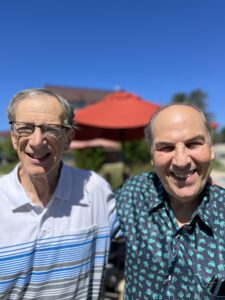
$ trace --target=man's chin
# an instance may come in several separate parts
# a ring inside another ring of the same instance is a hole
[[[196,185],[192,186],[183,186],[179,188],[177,186],[169,191],[169,190],[167,191],[170,196],[170,199],[173,199],[177,201],[177,202],[184,203],[191,202],[198,198],[198,197],[202,190],[200,186]]]
[[[50,168],[48,168],[40,166],[37,166],[33,167],[22,167],[23,170],[25,174],[26,174],[31,177],[41,177],[46,176],[51,173],[54,169],[54,167]]]

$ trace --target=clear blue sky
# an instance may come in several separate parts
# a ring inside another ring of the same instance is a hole
[[[208,111],[213,113],[216,121],[223,127],[225,126],[225,0],[98,0],[0,0],[0,9],[0,130],[7,130],[6,108],[11,98],[17,91],[31,87],[42,87],[47,84],[74,87],[112,89],[119,87],[159,104],[165,104],[169,102],[174,94],[181,92],[188,93],[195,89],[201,89],[208,95],[207,99]]]

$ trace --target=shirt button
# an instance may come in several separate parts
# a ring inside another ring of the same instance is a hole
[[[41,234],[41,237],[45,237],[47,235],[47,231],[45,230],[43,230]]]

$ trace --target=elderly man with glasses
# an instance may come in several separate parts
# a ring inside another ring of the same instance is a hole
[[[11,138],[14,149],[17,151],[20,162],[10,174],[5,175],[0,178],[0,299],[99,299],[104,269],[107,261],[111,236],[117,231],[118,225],[116,217],[114,199],[109,185],[100,177],[92,171],[77,170],[64,164],[62,160],[63,152],[68,149],[74,134],[74,118],[73,109],[65,99],[45,89],[29,89],[20,92],[14,96],[8,108],[8,118],[11,125]]]

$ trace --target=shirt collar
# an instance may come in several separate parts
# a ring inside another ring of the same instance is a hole
[[[7,183],[5,185],[5,194],[9,197],[6,197],[10,199],[11,210],[15,210],[23,206],[30,205],[30,201],[24,189],[19,180],[18,175],[18,171],[21,164],[18,164],[12,171],[12,172],[6,175],[5,175],[7,179]],[[62,166],[58,182],[54,193],[54,197],[56,197],[62,200],[67,200],[71,196],[72,188],[72,178],[69,174],[69,168],[62,163]],[[9,190],[9,186],[11,186],[14,188],[10,189]]]
[[[56,189],[53,195],[54,198],[57,198],[61,200],[66,201],[70,200],[71,198],[76,199],[77,199],[78,203],[81,205],[89,206],[91,202],[91,198],[93,193],[92,190],[91,186],[88,185],[90,178],[93,174],[89,171],[80,170],[78,169],[72,168],[62,163],[62,165],[58,182]]]
[[[164,203],[165,199],[165,191],[161,182],[158,177],[156,173],[152,172],[150,173],[145,173],[143,174],[146,178],[145,184],[142,186],[144,194],[144,200],[149,208],[149,212],[151,212],[156,209],[160,207]]]
[[[154,173],[149,173],[144,176],[146,176],[147,188],[144,189],[145,196],[144,198],[149,208],[150,213],[155,210],[160,208],[161,206],[165,204],[166,199],[168,199],[168,196],[161,182],[156,173],[152,172]],[[211,195],[212,193],[210,192],[213,187],[209,182],[206,186],[202,193],[203,196],[201,204],[199,206],[192,216],[192,220],[191,222],[198,219],[206,225],[211,232],[213,229],[213,227],[211,219],[211,211],[210,207],[212,199],[211,200]]]
[[[22,186],[18,178],[18,172],[20,165],[21,164],[17,164],[15,168],[8,174],[3,177],[3,180],[5,180],[5,184],[3,187],[3,191],[6,195],[10,202],[11,209],[14,210],[18,209],[18,208],[26,205],[29,204],[29,199]]]
[[[62,162],[59,179],[57,184],[56,189],[53,195],[55,197],[62,200],[67,200],[70,198],[72,191],[72,176],[70,176],[70,169],[63,163]]]
[[[212,191],[213,185],[208,182],[202,193],[202,201],[201,203],[193,215],[193,220],[196,216],[197,217],[207,226],[213,231],[213,224],[212,217],[211,212],[212,214],[212,209],[211,205],[213,200],[213,195]]]

